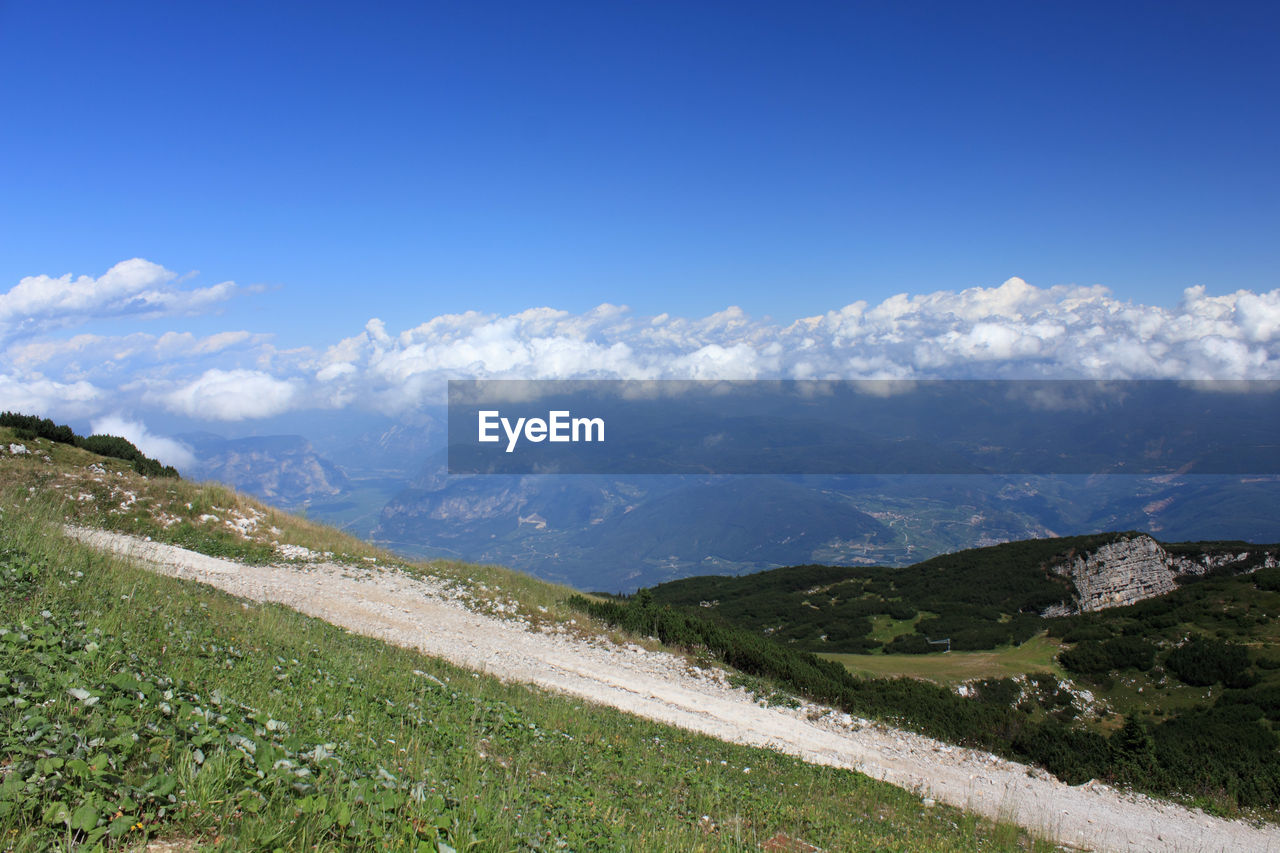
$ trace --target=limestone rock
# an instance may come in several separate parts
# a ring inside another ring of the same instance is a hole
[[[1174,591],[1178,575],[1202,575],[1214,569],[1248,561],[1252,555],[1250,551],[1207,553],[1195,558],[1171,554],[1158,542],[1144,533],[1122,538],[1082,554],[1077,554],[1049,567],[1054,573],[1070,578],[1076,590],[1075,600],[1050,607],[1042,615],[1049,616],[1066,615],[1077,612],[1089,612],[1128,605]],[[1268,552],[1256,567],[1277,566],[1276,555]]]

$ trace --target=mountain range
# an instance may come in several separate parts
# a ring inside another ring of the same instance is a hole
[[[320,430],[314,439],[295,435],[225,438],[208,433],[182,434],[199,461],[193,476],[219,480],[284,507],[293,508],[404,553],[499,563],[581,588],[622,591],[697,574],[738,574],[792,564],[907,565],[941,553],[1029,538],[1077,535],[1107,530],[1143,530],[1163,540],[1280,541],[1280,477],[1229,475],[878,475],[704,476],[682,475],[449,475],[439,426],[408,426],[387,421],[344,432]]]

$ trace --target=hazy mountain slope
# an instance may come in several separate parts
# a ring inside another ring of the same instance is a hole
[[[348,491],[351,485],[346,474],[338,465],[316,453],[307,439],[298,435],[280,435],[229,439],[208,432],[182,434],[179,438],[196,452],[197,464],[187,475],[200,479],[213,479],[281,507],[301,507],[313,501],[331,499]]]
[[[477,476],[418,480],[425,487],[404,492],[385,508],[376,533],[377,539],[414,553],[445,553],[525,568],[535,565],[540,576],[592,589],[626,589],[648,578],[678,577],[696,571],[740,572],[776,565],[835,547],[853,551],[885,543],[892,537],[881,523],[858,510],[844,498],[777,478],[670,478],[524,477]]]
[[[1090,534],[1098,530],[1146,529],[1171,542],[1205,538],[1274,541],[1280,539],[1280,478],[1221,476],[1147,477],[843,476],[761,477],[447,476],[439,458],[385,504],[372,537],[403,551],[500,562],[541,576],[597,589],[627,591],[673,578],[716,572],[731,574],[811,561],[852,565],[907,565],[937,554],[1027,538]],[[716,537],[700,539],[695,517]],[[621,554],[629,562],[621,572],[610,567]],[[663,536],[645,519],[663,519]]]

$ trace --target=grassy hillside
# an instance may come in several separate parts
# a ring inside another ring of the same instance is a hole
[[[223,489],[170,480],[147,480],[79,448],[35,442],[26,456],[0,457],[0,839],[13,851],[105,845],[137,850],[147,838],[186,841],[194,846],[231,849],[586,850],[749,850],[780,833],[832,850],[1020,850],[1035,846],[1021,832],[943,807],[923,808],[919,797],[853,773],[817,767],[767,751],[734,746],[558,696],[503,683],[358,636],[280,607],[249,604],[199,585],[163,578],[75,544],[57,532],[63,519],[98,524],[250,560],[269,559],[278,541],[365,563],[393,558],[327,529],[273,511]],[[494,569],[435,563],[416,570],[450,572],[477,593],[519,597],[522,609],[561,608],[564,590]]]

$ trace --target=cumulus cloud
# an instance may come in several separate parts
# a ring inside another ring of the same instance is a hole
[[[82,396],[112,385],[114,397],[83,397],[100,412],[146,403],[201,420],[240,420],[267,417],[293,410],[358,407],[396,414],[443,402],[448,378],[577,379],[924,379],[929,378],[1280,379],[1280,290],[1210,295],[1204,287],[1187,288],[1177,306],[1166,308],[1117,299],[1103,286],[1060,285],[1042,288],[1013,277],[998,286],[893,296],[875,304],[862,299],[791,323],[763,322],[734,306],[702,318],[668,315],[638,316],[624,306],[604,304],[581,314],[541,306],[503,315],[476,311],[442,315],[399,329],[376,317],[329,346],[277,349],[262,334],[231,330],[201,337],[176,330],[156,337],[137,333],[113,338],[84,334],[62,340],[34,339],[11,345],[5,354],[16,371],[39,369],[67,387]],[[97,280],[29,278],[0,299],[0,323],[17,316],[15,305],[82,312],[120,310],[132,304],[168,311],[222,297],[177,290],[170,272],[144,261],[130,261]]]
[[[141,422],[129,420],[118,414],[113,414],[93,420],[91,427],[93,434],[118,436],[129,440],[144,454],[181,470],[191,469],[197,463],[193,452],[184,444],[174,439],[154,434]]]
[[[66,419],[80,417],[93,412],[106,396],[103,390],[85,381],[60,382],[37,375],[0,374],[0,410],[12,411]]]
[[[197,419],[231,421],[269,417],[290,410],[298,391],[291,382],[279,379],[260,371],[239,369],[231,370],[209,369],[196,378],[160,395],[158,401],[170,411]]]
[[[471,313],[441,316],[394,335],[380,319],[369,320],[364,332],[330,347],[317,376],[327,382],[366,383],[388,404],[412,405],[445,378],[835,378],[1272,378],[1280,376],[1280,291],[1206,296],[1202,287],[1189,289],[1176,309],[1139,305],[1115,299],[1105,288],[1070,286],[1037,288],[1015,277],[996,287],[893,296],[874,306],[862,301],[787,325],[760,323],[734,307],[702,319],[634,316],[624,308],[606,305],[580,316],[543,308],[505,316]]]
[[[24,277],[8,292],[0,295],[0,330],[7,335],[30,333],[47,329],[77,325],[96,318],[127,316],[153,316],[197,313],[229,298],[235,290],[234,282],[225,282],[203,288],[181,289],[177,274],[147,260],[135,258],[118,263],[100,277],[63,275],[59,277],[40,275]]]

